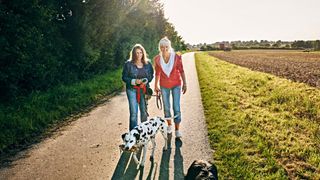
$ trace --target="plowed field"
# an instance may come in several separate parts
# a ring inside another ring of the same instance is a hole
[[[222,60],[254,70],[273,74],[277,76],[289,79],[293,81],[306,83],[312,86],[320,88],[320,53],[316,52],[310,52],[312,53],[295,51],[273,50],[238,50],[240,51],[223,52],[219,51],[215,52],[209,52],[209,55],[216,57]]]

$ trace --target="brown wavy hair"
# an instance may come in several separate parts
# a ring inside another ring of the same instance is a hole
[[[146,52],[144,48],[141,44],[135,44],[131,51],[130,52],[130,56],[129,60],[130,60],[134,63],[136,63],[137,59],[136,52],[137,49],[140,49],[142,52],[143,53],[142,60],[141,60],[143,64],[147,64],[148,62],[148,60]]]

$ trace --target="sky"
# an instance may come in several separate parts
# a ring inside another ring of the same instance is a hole
[[[223,41],[233,41],[240,40],[244,41],[253,40],[266,40],[275,41],[280,40],[284,41],[303,40],[313,40],[320,39],[320,0],[160,0],[164,5],[165,16],[169,22],[173,24],[176,30],[186,43],[194,44],[203,43],[211,43]]]

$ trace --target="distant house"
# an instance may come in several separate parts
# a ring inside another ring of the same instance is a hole
[[[219,43],[219,48],[220,50],[229,51],[231,50],[231,47],[229,42],[223,42]]]
[[[225,44],[224,43],[220,43],[219,46],[220,49],[223,50],[225,49]]]

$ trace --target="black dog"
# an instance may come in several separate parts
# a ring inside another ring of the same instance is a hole
[[[191,165],[188,170],[186,177],[185,175],[185,180],[218,180],[218,175],[217,168],[213,163],[201,160],[195,160]]]

